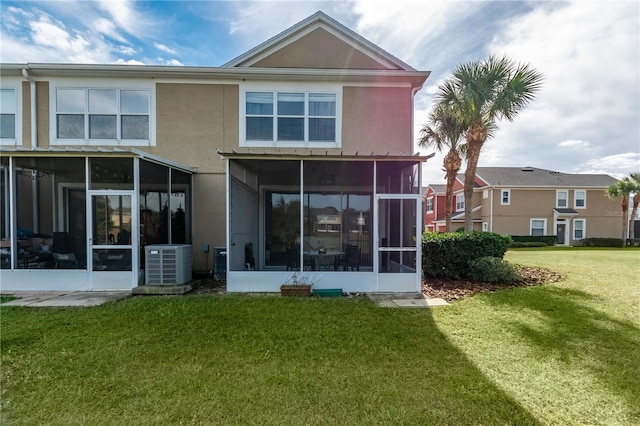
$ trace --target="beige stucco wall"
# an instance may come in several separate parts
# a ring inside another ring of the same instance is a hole
[[[49,81],[36,82],[37,123],[38,121],[37,140],[38,147],[49,148]],[[29,82],[22,82],[22,146],[31,147],[31,94]]]
[[[298,40],[253,64],[254,67],[329,69],[386,69],[380,63],[343,42],[323,29],[316,29]],[[318,46],[323,46],[319,50]]]
[[[398,154],[403,151],[409,156],[412,152],[412,97],[410,88],[345,87],[343,91],[342,146],[346,153],[351,154],[356,151],[363,153],[369,153],[373,151],[377,154],[383,154],[388,151],[392,154]]]
[[[500,204],[500,188],[495,188],[493,195],[493,232],[512,235],[530,235],[530,218],[547,219],[546,235],[552,235],[556,233],[553,210],[556,204],[556,188],[540,189],[527,188],[523,189],[505,188],[511,190],[511,196],[510,205],[504,206]],[[575,216],[570,218],[570,241],[573,237],[573,219],[586,219],[586,237],[608,237],[619,238],[622,231],[622,219],[617,215],[622,213],[618,202],[605,197],[604,189],[587,189],[586,208],[582,209],[575,209],[579,213]],[[488,199],[483,199],[482,220],[491,224],[491,212],[490,208],[491,194]],[[568,207],[574,209],[575,194],[573,189],[569,189]]]

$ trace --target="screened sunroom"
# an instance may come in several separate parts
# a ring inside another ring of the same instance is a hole
[[[152,244],[191,244],[191,218],[192,170],[136,150],[83,149],[79,150],[43,149],[29,150],[4,148],[0,160],[0,231],[1,277],[3,290],[114,290],[131,289],[144,283],[145,246]]]
[[[227,159],[228,211],[227,291],[278,291],[280,285],[291,279],[293,275],[302,276],[313,283],[315,288],[340,288],[346,292],[383,292],[420,291],[421,248],[419,243],[421,231],[420,166],[428,157],[387,156],[334,156],[246,154],[235,153],[220,153]]]

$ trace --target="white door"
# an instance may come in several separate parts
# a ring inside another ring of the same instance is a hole
[[[420,221],[420,201],[419,196],[411,195],[377,195],[376,210],[376,215],[378,223],[376,237],[376,248],[375,261],[378,280],[378,292],[413,292],[420,291],[421,264],[420,253],[421,230]]]
[[[87,217],[89,217],[87,265],[91,275],[91,289],[96,290],[127,290],[137,286],[138,253],[137,230],[138,223],[137,216],[138,207],[134,205],[135,199],[133,191],[90,191],[90,202],[87,207]]]

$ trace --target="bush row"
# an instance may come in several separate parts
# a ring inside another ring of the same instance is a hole
[[[509,248],[522,248],[541,247],[547,247],[547,244],[542,242],[515,242],[515,241],[509,244]]]
[[[617,238],[587,238],[582,240],[581,240],[575,244],[576,246],[593,247],[622,247],[624,244],[624,240]]]
[[[494,233],[483,232],[463,233],[444,233],[426,232],[422,238],[423,271],[425,276],[432,277],[453,279],[468,278],[471,269],[470,264],[471,262],[484,257],[493,257],[502,259],[512,241],[511,237]]]
[[[540,235],[536,236],[526,235],[511,235],[513,242],[532,242],[543,243],[548,246],[551,246],[555,244],[557,240],[557,235],[546,235],[542,236]]]

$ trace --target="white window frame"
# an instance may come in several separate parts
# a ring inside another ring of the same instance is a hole
[[[500,204],[503,205],[510,205],[511,197],[510,189],[501,189],[500,194]],[[507,201],[505,203],[504,200],[504,196],[506,192],[507,197]]]
[[[587,195],[587,191],[585,190],[574,190],[574,208],[577,209],[586,209]],[[577,194],[581,191],[584,195],[585,196],[582,198],[584,206],[578,206],[577,201],[578,203],[578,198]]]
[[[575,241],[581,240],[586,238],[586,219],[584,218],[577,218],[573,220],[573,231],[572,236]],[[581,227],[582,235],[579,239],[576,236],[577,227],[576,229],[576,223],[580,223],[578,222],[582,223],[582,229]]]
[[[464,194],[457,194],[456,197],[455,202],[456,200],[456,212],[464,211],[465,207],[465,203]]]
[[[488,199],[489,197],[489,190],[485,189],[482,194],[483,194],[483,199]]]
[[[94,79],[75,79],[62,78],[50,80],[49,92],[50,145],[81,145],[94,146],[98,145],[107,146],[156,146],[156,103],[155,82],[146,80],[125,80],[116,82]],[[88,92],[93,89],[116,90],[118,103],[116,116],[117,138],[113,139],[89,139],[89,129]],[[58,138],[57,123],[57,90],[75,90],[85,90],[85,108],[84,112],[85,118],[85,138],[73,139]],[[121,115],[148,115],[146,114],[129,114],[120,112],[120,92],[132,90],[148,91],[149,95],[149,139],[121,139]]]
[[[427,213],[432,213],[434,210],[434,196],[429,196],[431,197],[427,197],[426,202],[426,209]]]
[[[15,95],[15,127],[14,132],[15,138],[0,138],[0,145],[22,145],[22,90],[21,81],[3,77],[0,89],[5,90],[13,90]]]
[[[555,207],[558,208],[569,208],[569,191],[565,189],[561,190],[556,190],[556,194]],[[565,198],[565,205],[563,206],[559,205],[560,197],[561,192],[565,194],[564,200]]]
[[[489,228],[488,226],[488,222],[482,222],[482,231],[484,232],[488,232]]]
[[[321,83],[315,82],[301,83],[291,82],[287,83],[273,82],[244,82],[239,92],[239,147],[246,147],[308,148],[342,148],[342,86],[331,83]],[[277,93],[304,93],[305,99],[304,130],[304,141],[277,141],[277,123],[278,119],[277,108]],[[274,107],[272,116],[274,121],[272,140],[259,141],[246,139],[246,97],[248,92],[260,92],[273,94]],[[310,94],[328,94],[335,95],[336,102],[335,129],[335,141],[308,141],[308,131],[309,127],[308,100]]]
[[[543,223],[543,234],[541,234],[547,236],[547,219],[545,218],[531,218],[530,220],[529,233],[530,236],[533,236],[533,222],[536,221],[542,221]],[[535,228],[538,229],[540,228]]]

